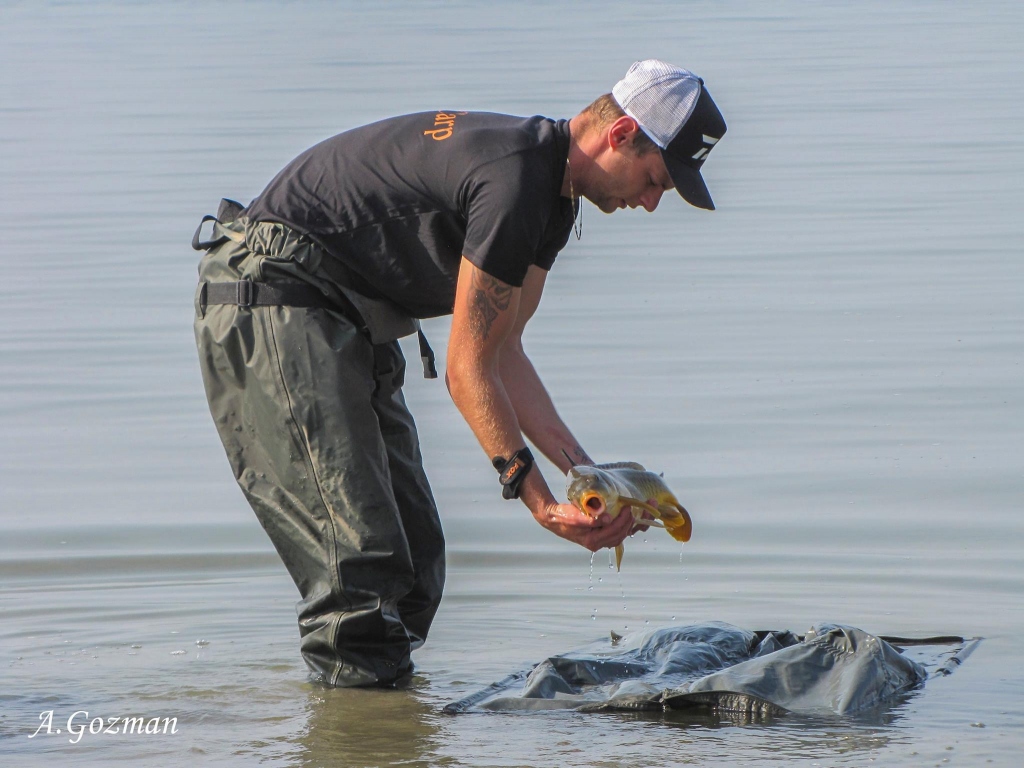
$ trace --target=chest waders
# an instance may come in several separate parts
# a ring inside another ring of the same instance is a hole
[[[301,593],[297,608],[302,657],[314,674],[326,684],[341,686],[387,685],[411,670],[410,651],[422,645],[440,601],[445,576],[444,541],[438,514],[423,468],[415,425],[401,392],[406,366],[396,338],[381,340],[390,326],[382,320],[369,327],[351,295],[321,268],[328,255],[314,242],[279,224],[248,222],[239,205],[225,200],[213,222],[214,237],[201,243],[198,230],[192,246],[205,252],[200,261],[194,326],[204,384],[212,415],[236,480]]]

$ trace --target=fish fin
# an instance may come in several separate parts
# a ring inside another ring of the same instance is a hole
[[[659,502],[657,506],[663,517],[663,519],[675,519],[680,516],[679,507],[678,505],[671,504],[663,502]]]
[[[630,507],[637,507],[646,510],[659,519],[663,516],[660,509],[644,501],[620,495],[619,500]]]
[[[621,568],[621,563],[624,551],[624,548],[622,544],[615,547],[616,569],[618,572]]]
[[[635,462],[624,461],[620,462],[614,462],[593,465],[597,468],[606,470],[617,469],[632,469],[642,471],[646,471],[643,465]]]

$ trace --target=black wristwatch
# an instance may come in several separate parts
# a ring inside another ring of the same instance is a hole
[[[534,457],[527,446],[515,452],[509,459],[497,455],[491,459],[492,466],[499,472],[499,481],[502,487],[502,495],[504,499],[514,499],[520,497],[520,485],[534,464]]]

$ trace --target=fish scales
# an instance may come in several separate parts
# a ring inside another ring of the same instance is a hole
[[[615,470],[614,476],[622,485],[626,491],[623,495],[644,500],[661,497],[665,495],[671,496],[672,493],[661,476],[649,471],[625,468]]]

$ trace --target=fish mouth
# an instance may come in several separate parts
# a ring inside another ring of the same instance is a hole
[[[603,513],[606,509],[606,505],[604,500],[598,493],[586,493],[581,498],[581,503],[583,511],[593,516],[597,516]]]

